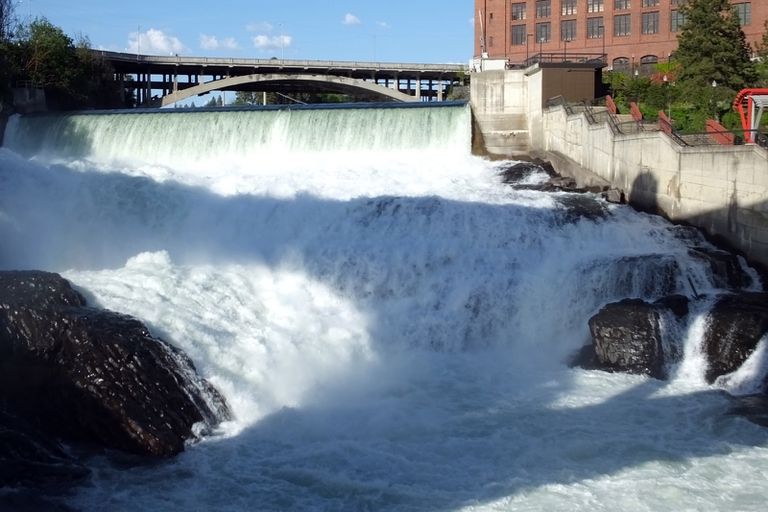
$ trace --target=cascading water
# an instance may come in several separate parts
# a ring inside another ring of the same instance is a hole
[[[604,304],[627,297],[654,299],[674,293],[709,293],[717,287],[709,269],[688,250],[707,243],[662,220],[590,198],[587,215],[570,194],[519,190],[499,184],[497,165],[469,156],[469,107],[456,105],[442,107],[309,109],[18,117],[9,124],[0,158],[0,269],[35,268],[62,272],[96,304],[139,317],[192,358],[203,375],[225,395],[237,419],[172,462],[126,469],[96,457],[94,480],[64,500],[82,510],[662,510],[703,509],[762,510],[766,496],[760,475],[768,471],[767,432],[740,418],[723,415],[728,398],[700,380],[703,370],[690,363],[669,383],[636,376],[568,369],[564,361],[587,340],[589,317]],[[665,331],[682,353],[701,322],[682,327],[668,319]],[[764,342],[737,382],[761,375]]]

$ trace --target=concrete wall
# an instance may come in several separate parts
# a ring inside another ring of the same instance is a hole
[[[530,153],[531,147],[531,140],[543,138],[543,124],[541,116],[545,102],[550,96],[563,95],[568,101],[576,101],[594,98],[597,75],[594,68],[580,66],[566,67],[561,66],[541,67],[535,65],[527,69],[505,70],[497,70],[471,73],[471,104],[477,127],[481,131],[485,144],[487,153],[494,155],[512,156]]]
[[[523,70],[496,70],[471,74],[471,101],[473,114],[484,139],[487,153],[500,155],[511,155],[527,153],[529,149],[528,122],[528,93],[527,78]]]
[[[613,186],[623,190],[630,202],[642,208],[659,212],[674,221],[686,222],[701,228],[745,253],[753,261],[768,267],[768,150],[754,146],[716,146],[682,147],[660,131],[642,132],[631,135],[614,134],[607,123],[591,125],[584,114],[568,116],[563,106],[544,110],[542,118],[543,137],[532,137],[532,146],[537,150],[558,152],[605,179]]]

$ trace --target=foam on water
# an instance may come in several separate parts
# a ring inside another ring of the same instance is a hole
[[[40,268],[62,272],[95,304],[140,317],[159,335],[187,352],[200,370],[229,400],[236,419],[173,461],[127,469],[97,456],[93,481],[65,499],[82,510],[638,510],[763,510],[766,496],[761,476],[768,470],[767,432],[737,417],[726,416],[728,397],[705,384],[694,354],[704,327],[704,312],[689,326],[664,319],[665,335],[679,340],[684,362],[668,384],[643,377],[568,369],[563,362],[588,339],[587,318],[605,303],[627,297],[654,299],[670,294],[715,289],[705,267],[687,254],[690,241],[664,220],[608,204],[604,218],[579,217],[570,206],[569,195],[521,191],[500,185],[495,165],[427,140],[424,148],[388,152],[300,150],[278,158],[268,152],[253,160],[248,149],[231,150],[224,165],[212,165],[202,149],[201,160],[168,156],[154,162],[148,149],[136,165],[99,147],[71,158],[54,143],[29,161],[6,149],[0,149],[0,268]],[[747,383],[762,371],[757,353],[737,382]],[[94,115],[87,130],[110,133]],[[27,145],[18,125],[10,130],[19,147]],[[229,134],[229,124],[216,116],[217,129]],[[184,118],[166,117],[165,132]]]

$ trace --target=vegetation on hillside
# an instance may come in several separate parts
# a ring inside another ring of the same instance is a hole
[[[26,24],[17,21],[13,13],[13,2],[9,0],[0,0],[0,101],[6,104],[11,102],[12,89],[18,87],[40,88],[45,90],[48,107],[54,109],[69,109],[93,107],[119,107],[130,103],[116,81],[111,67],[92,52],[89,40],[81,35],[75,40],[44,18],[35,19]]]

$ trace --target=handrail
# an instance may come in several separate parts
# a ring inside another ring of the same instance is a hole
[[[464,64],[393,63],[386,62],[348,61],[322,60],[308,60],[241,58],[231,58],[180,56],[177,54],[169,56],[144,55],[102,50],[91,50],[96,55],[116,61],[164,65],[218,65],[256,67],[276,67],[345,68],[379,70],[383,69],[417,71],[442,71],[448,73],[469,72],[469,66]]]

